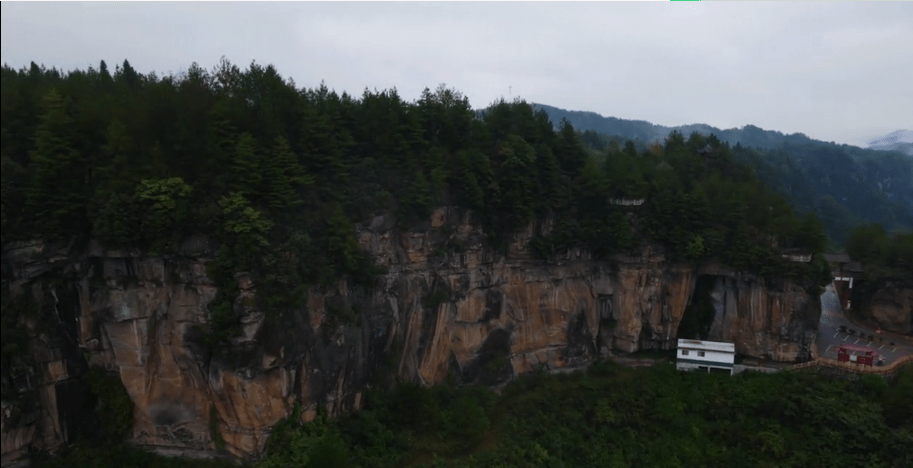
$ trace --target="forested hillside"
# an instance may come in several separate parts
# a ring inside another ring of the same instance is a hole
[[[641,145],[663,140],[673,131],[685,134],[696,132],[706,136],[712,134],[733,146],[738,160],[753,167],[764,184],[787,197],[791,207],[800,212],[813,212],[824,222],[828,236],[836,248],[842,246],[853,227],[865,223],[879,223],[890,232],[913,229],[913,158],[899,151],[882,151],[813,140],[802,134],[789,135],[748,125],[740,129],[723,130],[707,125],[685,125],[677,127],[665,127],[642,121],[634,121],[601,116],[591,112],[568,111],[536,103],[535,108],[545,110],[555,123],[565,119],[589,137],[591,144],[617,137],[634,140]]]
[[[670,260],[719,260],[739,269],[816,284],[826,279],[826,266],[789,263],[781,258],[780,250],[794,247],[820,253],[825,244],[821,225],[813,216],[795,217],[784,198],[765,188],[748,168],[733,161],[739,153],[712,137],[671,135],[666,142],[639,153],[633,143],[611,145],[601,157],[590,157],[574,128],[566,122],[556,131],[545,112],[536,112],[528,102],[496,102],[479,116],[458,91],[441,87],[407,103],[394,90],[366,92],[360,97],[334,93],[325,85],[301,90],[271,67],[252,64],[246,71],[224,61],[210,73],[194,65],[181,80],[140,75],[126,61],[112,72],[105,66],[64,73],[32,65],[30,69],[2,68],[2,242],[36,238],[67,243],[97,239],[109,247],[128,247],[168,255],[186,235],[203,232],[222,245],[209,273],[221,289],[211,307],[216,341],[237,325],[229,306],[237,293],[233,275],[249,271],[259,283],[258,299],[267,310],[281,310],[301,303],[306,285],[329,282],[344,275],[367,286],[376,270],[354,240],[353,224],[376,210],[394,210],[403,226],[426,218],[434,205],[453,205],[474,211],[495,246],[503,243],[506,234],[536,219],[555,219],[555,230],[534,240],[533,248],[543,259],[570,247],[584,247],[603,257],[651,242],[663,245]],[[633,210],[609,202],[616,198],[646,198],[646,204]],[[715,148],[711,154],[697,153],[708,144]]]
[[[258,308],[273,315],[302,306],[307,287],[345,278],[370,287],[378,270],[356,241],[353,226],[378,211],[394,212],[401,228],[425,224],[433,206],[450,205],[470,212],[484,228],[491,245],[504,247],[509,233],[531,224],[539,228],[530,248],[546,263],[573,246],[588,249],[598,258],[639,251],[646,244],[660,247],[670,262],[718,262],[777,281],[789,278],[813,291],[829,280],[829,270],[818,254],[811,264],[788,262],[781,254],[788,249],[819,254],[825,246],[823,224],[812,214],[797,216],[784,197],[762,184],[764,174],[741,162],[753,156],[714,137],[673,132],[661,143],[643,145],[618,139],[603,142],[596,152],[568,121],[555,127],[546,113],[523,101],[497,102],[478,113],[458,91],[441,86],[409,102],[392,90],[364,92],[360,97],[338,94],[324,85],[301,89],[270,66],[251,65],[245,71],[225,61],[210,72],[195,66],[181,80],[138,74],[127,61],[112,72],[105,66],[64,73],[32,65],[29,69],[2,68],[2,244],[38,238],[63,246],[84,245],[95,239],[110,248],[133,249],[157,256],[177,255],[186,236],[202,233],[218,242],[218,252],[208,268],[219,294],[209,304],[205,343],[221,347],[240,327],[232,306],[239,294],[235,273],[248,272],[256,283]],[[906,408],[894,391],[872,381],[857,388],[793,376],[716,380],[711,376],[681,375],[666,367],[638,373],[603,366],[567,379],[537,375],[511,385],[501,400],[485,389],[441,387],[431,390],[408,386],[391,393],[379,389],[367,396],[367,411],[337,421],[279,425],[261,467],[435,465],[434,456],[447,456],[455,466],[625,466],[728,465],[737,460],[781,465],[823,452],[854,466],[891,466],[907,460],[905,425],[884,408]],[[12,303],[4,284],[3,311],[4,401],[11,368],[26,364],[21,305]],[[115,459],[127,464],[158,463],[146,455],[117,447],[106,451],[80,444],[65,459],[49,461],[47,466],[97,466]],[[796,429],[797,414],[825,429],[851,421],[865,427],[866,438],[820,438],[811,449],[795,441],[812,440],[810,430]],[[638,444],[638,432],[652,435],[656,445]],[[695,393],[714,397],[712,406],[689,396]],[[823,400],[801,393],[811,386],[825,396]],[[769,389],[794,388],[791,400]],[[869,456],[865,459],[846,448],[850,442]]]

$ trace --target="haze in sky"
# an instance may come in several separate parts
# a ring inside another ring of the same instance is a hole
[[[323,80],[329,88],[359,96],[366,89],[396,88],[405,100],[417,100],[422,90],[444,83],[466,94],[475,108],[483,108],[499,98],[521,98],[566,109],[592,111],[607,116],[643,120],[669,126],[701,122],[725,129],[750,124],[787,133],[801,132],[813,138],[857,145],[895,130],[913,128],[913,58],[913,2],[788,2],[430,3],[265,3],[155,3],[2,3],[0,61],[14,68],[27,67],[31,61],[64,70],[94,68],[104,59],[112,69],[126,58],[139,72],[177,72],[195,62],[210,71],[223,56],[244,69],[252,61],[274,65],[283,76],[293,78],[299,87],[316,87]]]

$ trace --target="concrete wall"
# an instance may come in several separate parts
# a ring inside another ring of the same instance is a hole
[[[735,359],[735,354],[716,351],[704,350],[682,349],[678,349],[677,356],[678,359],[685,359],[697,361],[718,362],[733,364]],[[698,353],[704,353],[703,357]],[[687,351],[687,355],[683,354]]]

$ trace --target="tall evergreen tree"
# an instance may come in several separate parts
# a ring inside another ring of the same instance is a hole
[[[52,90],[44,99],[44,113],[41,124],[37,130],[35,140],[35,148],[31,155],[34,173],[28,204],[34,219],[37,233],[52,239],[56,239],[83,232],[87,225],[86,208],[87,193],[89,189],[86,178],[86,168],[81,156],[74,147],[73,122],[67,111],[65,101],[56,90]]]
[[[312,176],[306,175],[297,158],[286,139],[280,136],[276,138],[271,154],[264,160],[264,186],[263,191],[266,195],[266,200],[271,209],[277,212],[283,212],[295,207],[300,206],[305,202],[296,189],[305,186],[312,185],[315,180]]]
[[[564,118],[560,126],[558,146],[555,152],[557,158],[561,169],[568,177],[575,178],[582,169],[587,160],[587,156],[572,125]]]
[[[231,167],[232,177],[230,187],[231,191],[236,192],[250,200],[255,200],[259,198],[263,181],[262,172],[262,157],[257,143],[249,133],[244,133],[238,138]]]

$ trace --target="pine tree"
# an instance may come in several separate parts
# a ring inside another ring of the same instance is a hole
[[[108,84],[113,81],[113,79],[106,63],[104,60],[101,60],[99,66],[99,75],[101,80],[104,84]]]
[[[205,160],[213,167],[223,167],[231,164],[234,157],[238,141],[236,136],[237,130],[229,117],[228,103],[224,100],[216,103],[210,114],[210,123],[206,137],[206,149]],[[227,180],[231,175],[218,170],[212,178],[213,182],[211,189],[214,193],[224,193],[228,191]]]
[[[121,79],[129,86],[132,87],[138,84],[139,80],[139,76],[129,63],[127,59],[125,59],[119,74]]]
[[[496,151],[502,162],[497,172],[500,191],[500,208],[509,215],[505,216],[511,223],[526,222],[532,218],[534,204],[534,183],[538,178],[536,172],[536,157],[534,149],[522,138],[516,135],[510,135],[500,142]]]
[[[135,155],[136,145],[126,126],[118,119],[114,119],[108,127],[106,134],[106,141],[102,148],[102,165],[98,172],[100,177],[97,181],[96,193],[101,189],[107,192],[126,193],[132,190],[136,184],[135,176],[137,172],[134,165],[137,161]]]
[[[192,187],[179,178],[174,177],[169,179],[143,180],[136,186],[135,199],[140,209],[142,233],[147,243],[157,250],[170,248],[174,245],[174,241],[179,238],[186,226],[190,212],[189,202],[192,191]]]
[[[236,144],[231,167],[232,178],[230,186],[231,191],[239,193],[249,200],[255,200],[259,197],[263,179],[262,174],[261,155],[256,142],[250,134],[244,132],[239,138]]]
[[[312,176],[306,175],[286,139],[280,136],[276,140],[271,154],[264,162],[264,192],[266,196],[266,200],[271,209],[278,212],[286,211],[292,208],[302,205],[303,201],[296,190],[300,187],[311,185],[316,181]]]
[[[138,238],[136,214],[133,204],[133,194],[138,181],[136,177],[142,173],[134,165],[137,159],[135,155],[136,144],[121,120],[115,119],[108,127],[106,134],[106,142],[102,147],[100,153],[100,166],[96,172],[94,195],[91,205],[93,232],[98,238],[113,245],[128,245]]]
[[[557,146],[555,153],[560,167],[563,172],[573,180],[583,167],[587,159],[586,153],[580,142],[576,132],[570,122],[565,119],[562,119]]]
[[[35,149],[31,155],[34,173],[28,204],[35,220],[36,233],[51,239],[56,239],[82,232],[87,225],[86,210],[87,193],[89,189],[86,178],[86,168],[79,153],[74,147],[73,122],[66,110],[66,103],[56,90],[52,90],[46,97],[44,101],[45,112],[35,137]]]
[[[2,222],[0,222],[0,234],[1,238],[0,245],[5,245],[9,241],[14,240],[26,233],[21,226],[27,211],[25,205],[28,187],[28,173],[18,164],[4,154],[0,160],[0,180],[0,199]]]

